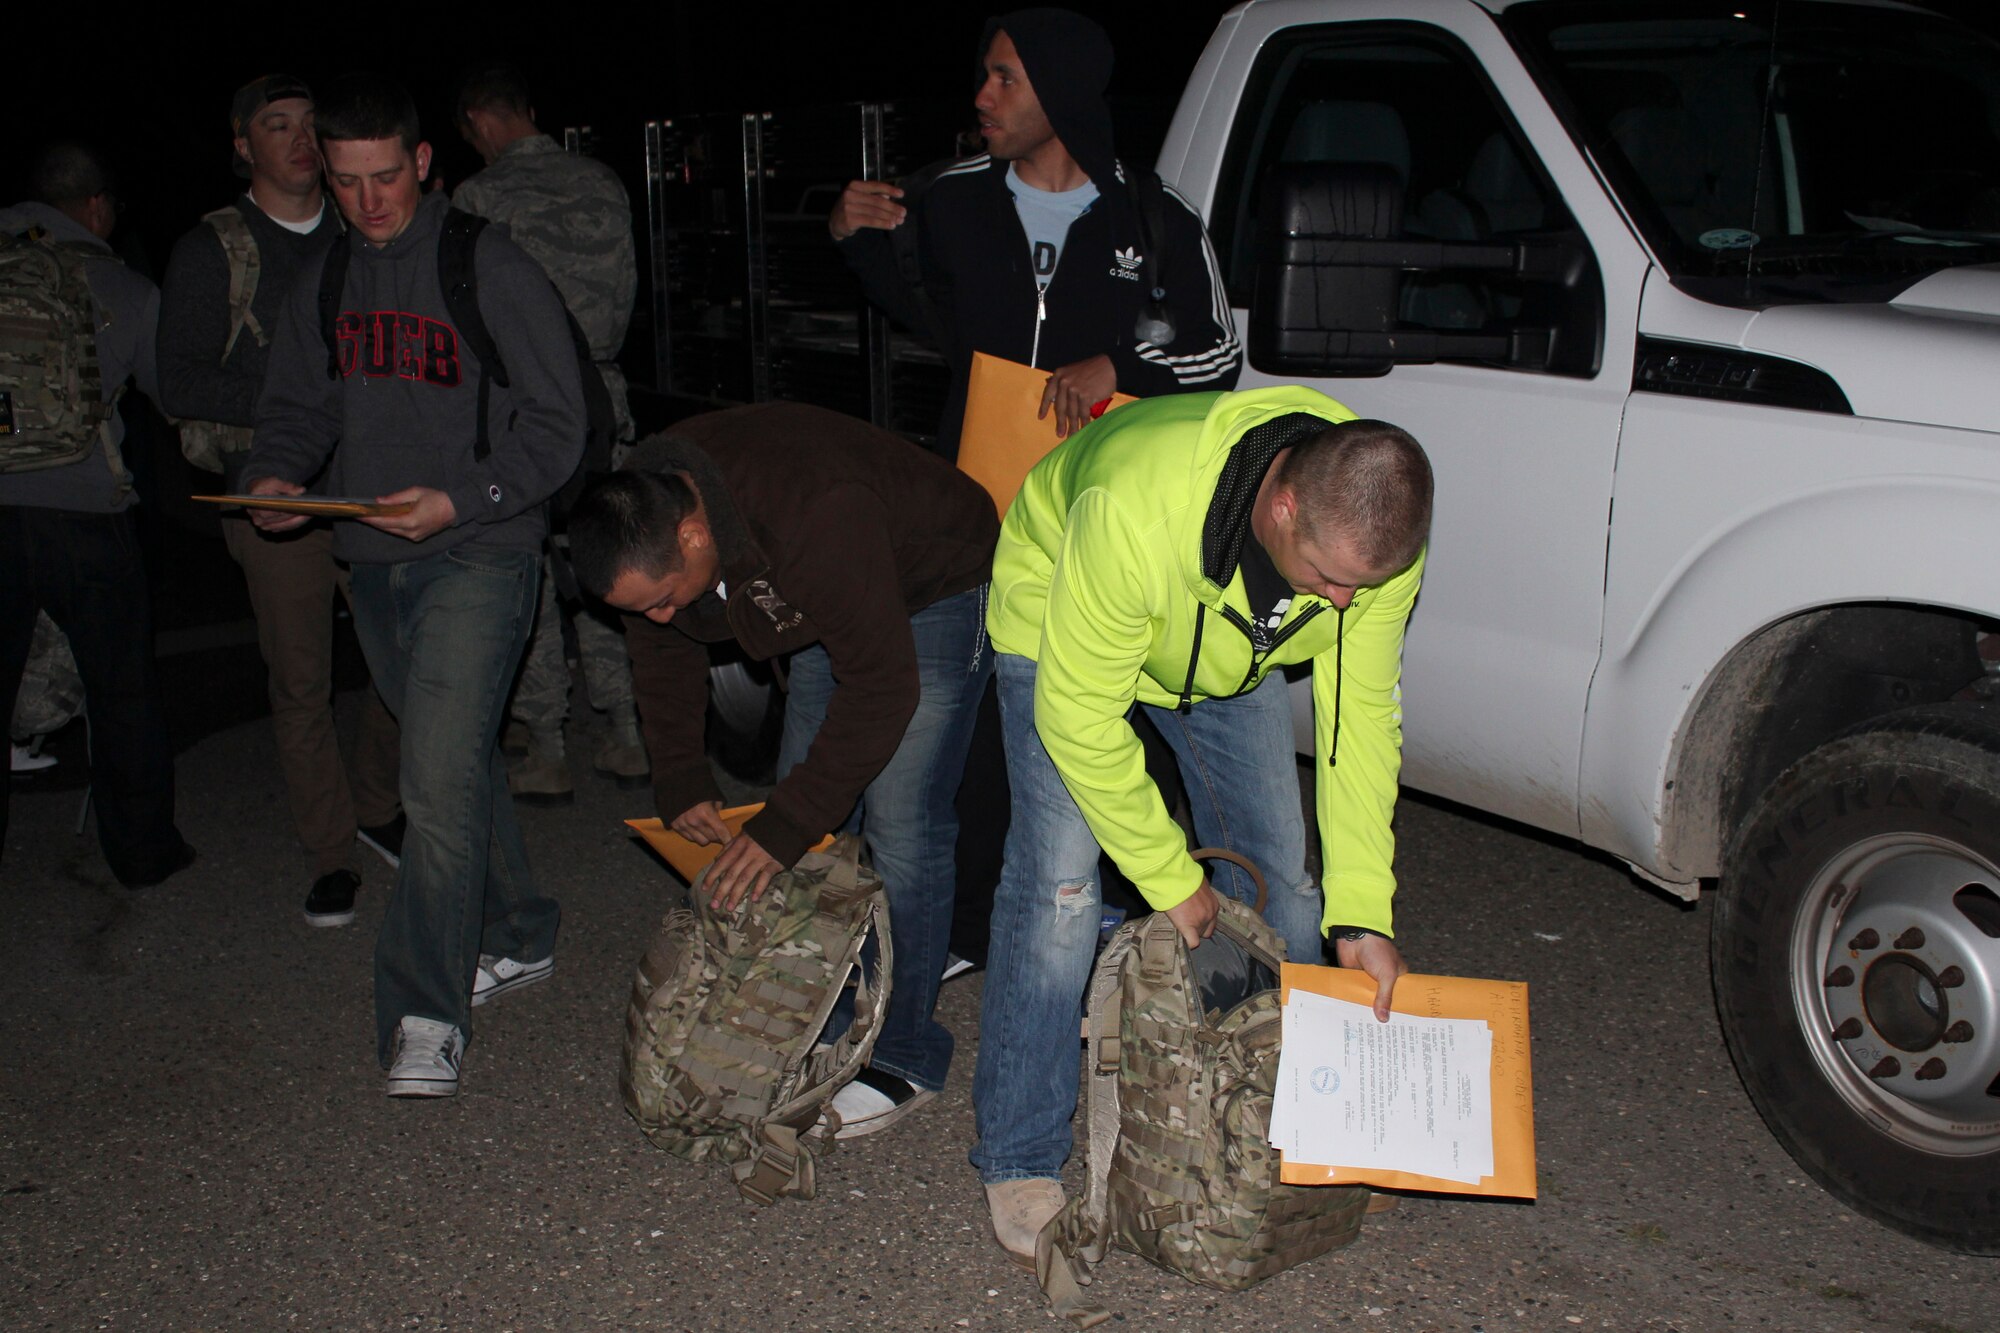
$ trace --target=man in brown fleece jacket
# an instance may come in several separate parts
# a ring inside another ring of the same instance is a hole
[[[627,614],[627,641],[659,815],[697,844],[727,842],[707,881],[715,904],[729,907],[765,886],[829,831],[862,825],[887,892],[895,941],[890,1005],[868,1069],[833,1100],[843,1138],[882,1129],[937,1094],[949,1066],[953,1037],[932,1015],[948,943],[955,885],[956,795],[981,694],[993,666],[984,631],[987,582],[999,524],[989,494],[949,464],[888,432],[822,408],[773,402],[698,416],[640,444],[623,471],[586,491],[569,518],[573,567],[585,588]],[[703,746],[709,644],[730,639],[757,660],[790,654],[790,683],[776,785],[764,810],[730,840],[719,821],[720,797]]]

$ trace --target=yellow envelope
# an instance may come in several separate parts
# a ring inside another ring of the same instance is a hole
[[[627,825],[637,831],[690,885],[705,867],[718,856],[723,848],[719,845],[697,845],[666,827],[660,818],[627,820]],[[764,802],[758,802],[720,810],[720,816],[731,837],[740,833],[745,822],[764,809]],[[824,851],[833,844],[834,838],[830,834],[809,850]]]
[[[1413,974],[1398,979],[1390,1008],[1395,1012],[1434,1018],[1485,1020],[1492,1030],[1491,1097],[1495,1172],[1476,1184],[1396,1171],[1283,1161],[1280,1178],[1289,1185],[1362,1184],[1376,1187],[1445,1193],[1530,1198],[1538,1196],[1535,1168],[1527,988],[1526,983]],[[1294,988],[1367,1006],[1373,1005],[1377,983],[1358,970],[1287,963],[1282,964],[1282,998],[1288,1001]]]
[[[1037,417],[1051,372],[982,353],[973,356],[957,466],[980,483],[990,492],[1003,517],[1029,470],[1060,442],[1054,411],[1041,420]],[[1112,396],[1107,412],[1137,399],[1123,393]]]

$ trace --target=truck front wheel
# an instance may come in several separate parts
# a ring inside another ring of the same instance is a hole
[[[1741,1078],[1767,1124],[1798,1163],[1833,1194],[1872,1218],[1938,1246],[1974,1254],[2000,1254],[2000,718],[1991,704],[1928,705],[1873,720],[1809,753],[1779,778],[1755,808],[1729,851],[1715,915],[1710,955],[1721,1025]]]

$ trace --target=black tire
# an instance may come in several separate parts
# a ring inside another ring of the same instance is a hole
[[[1813,750],[1779,778],[1754,809],[1729,851],[1713,925],[1711,961],[1720,1022],[1741,1079],[1771,1130],[1804,1170],[1856,1211],[1936,1246],[1973,1254],[2000,1254],[2000,710],[1985,704],[1927,705],[1871,721]]]

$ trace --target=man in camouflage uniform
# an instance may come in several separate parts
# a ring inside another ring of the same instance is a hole
[[[311,93],[297,78],[277,73],[253,80],[235,92],[231,108],[232,164],[247,186],[231,205],[209,214],[178,240],[166,270],[160,308],[160,383],[166,409],[179,418],[183,451],[195,466],[222,473],[224,491],[235,492],[249,451],[258,398],[264,386],[270,337],[302,272],[317,272],[342,228],[322,190]],[[334,599],[349,600],[348,572],[335,560],[333,528],[322,519],[282,535],[260,532],[245,512],[228,512],[221,519],[226,548],[244,573],[265,664],[276,747],[294,829],[314,864],[314,880],[303,907],[309,925],[334,928],[352,921],[358,886],[357,841],[398,866],[405,823],[398,804],[398,728],[373,687],[365,691],[350,773],[337,736],[333,708]]]
[[[453,192],[456,207],[506,225],[511,238],[544,267],[583,331],[613,404],[617,429],[614,462],[621,459],[634,434],[624,378],[615,360],[627,327],[638,283],[628,196],[613,170],[570,152],[537,128],[525,84],[510,68],[479,70],[461,84],[457,111],[461,134],[488,165]],[[545,559],[540,606],[512,704],[511,718],[528,731],[527,757],[508,777],[515,798],[534,804],[566,804],[574,797],[563,737],[570,681],[563,651],[562,613],[571,610],[590,703],[609,715],[610,731],[594,757],[594,769],[629,789],[648,786],[649,766],[637,724],[630,669],[620,629],[596,607],[565,608],[559,601],[549,559]],[[563,559],[564,537],[554,536],[552,559]]]

